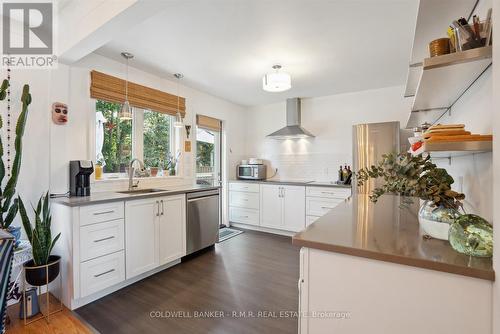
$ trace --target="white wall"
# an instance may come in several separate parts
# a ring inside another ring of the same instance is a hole
[[[446,169],[455,180],[454,188],[459,191],[463,191],[466,196],[464,206],[467,212],[478,214],[489,221],[493,221],[493,191],[492,182],[493,178],[492,153],[480,153],[482,154],[466,155],[450,159],[451,163],[446,159],[435,159],[433,160],[437,165]],[[439,122],[445,124],[465,124],[467,130],[473,133],[484,134],[492,134],[492,117],[494,108],[492,99],[493,89],[493,72],[491,67],[457,102],[451,111],[451,115],[447,114],[442,117]]]
[[[283,141],[266,138],[266,136],[286,125],[285,119],[286,109],[285,102],[281,103],[250,108],[248,115],[247,132],[247,147],[246,151],[248,155],[266,159],[271,168],[267,172],[272,174],[272,168],[278,168],[278,177],[285,179],[327,180],[336,181],[339,164],[352,163],[352,124],[392,121],[400,121],[402,125],[406,124],[411,101],[403,98],[404,87],[398,86],[387,88],[313,98],[302,98],[302,126],[317,136],[312,139],[290,140]]]
[[[500,176],[498,172],[500,169],[500,114],[497,107],[500,106],[500,66],[497,64],[500,64],[500,26],[498,23],[493,25],[494,32],[493,35],[493,88],[493,104],[496,108],[492,116],[492,121],[494,137],[493,156],[493,170],[497,171],[493,177],[493,203],[497,204],[493,207],[493,220],[497,222],[500,221],[500,195]],[[494,283],[493,296],[493,334],[500,334],[500,285],[498,277]],[[494,246],[493,265],[497,275],[500,271],[500,232],[496,228],[494,231]],[[493,0],[493,7],[494,11],[493,18],[500,18],[500,0]]]

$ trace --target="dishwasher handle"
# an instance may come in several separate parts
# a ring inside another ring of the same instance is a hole
[[[201,198],[213,196],[220,196],[219,189],[214,189],[216,190],[201,191],[189,193],[187,195],[187,200],[190,201]]]

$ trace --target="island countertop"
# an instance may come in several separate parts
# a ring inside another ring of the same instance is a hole
[[[52,199],[52,203],[60,204],[72,207],[74,207],[97,204],[110,202],[131,200],[147,198],[153,197],[174,195],[216,189],[220,188],[220,186],[200,185],[189,185],[187,186],[159,187],[158,191],[147,193],[142,193],[139,191],[136,193],[132,193],[126,194],[115,191],[97,192],[93,193],[89,196],[75,197],[61,197]]]
[[[401,208],[402,197],[390,195],[383,195],[377,203],[372,203],[367,195],[358,195],[352,197],[336,207],[293,237],[293,244],[300,246],[401,264],[472,277],[494,281],[495,277],[491,258],[468,257],[453,250],[448,241],[424,238],[424,234],[419,227],[418,218],[418,199],[414,199],[412,204],[405,208]]]

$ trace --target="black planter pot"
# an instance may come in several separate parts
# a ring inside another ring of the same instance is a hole
[[[22,265],[25,267],[26,282],[33,286],[42,286],[53,281],[59,275],[60,271],[60,263],[61,257],[56,255],[51,255],[47,264],[45,265],[36,266],[33,260],[29,260]]]

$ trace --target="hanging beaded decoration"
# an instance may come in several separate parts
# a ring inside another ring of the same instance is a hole
[[[7,91],[7,172],[9,178],[11,175],[11,91],[10,86],[11,74],[10,61],[8,61],[7,66],[7,80],[9,81],[9,85]]]

